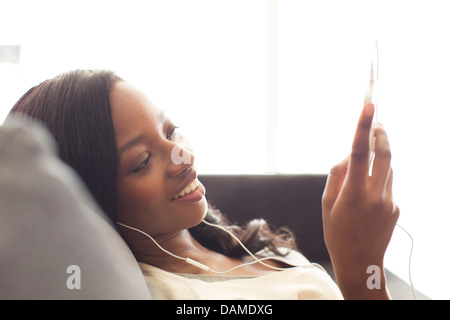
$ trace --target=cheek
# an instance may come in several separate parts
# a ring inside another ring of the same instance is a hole
[[[155,181],[151,182],[144,179],[140,181],[136,180],[136,181],[123,182],[118,184],[118,193],[119,197],[118,206],[118,216],[121,222],[126,223],[131,223],[135,225],[139,224],[140,225],[149,221],[157,219],[158,213],[160,213],[164,206],[165,197],[160,184]]]

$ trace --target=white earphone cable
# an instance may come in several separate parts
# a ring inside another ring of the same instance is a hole
[[[410,287],[411,287],[413,299],[416,300],[416,296],[414,287],[412,279],[411,270],[412,256],[414,244],[414,240],[410,233],[404,228],[398,224],[396,224],[396,226],[403,230],[409,237],[411,241],[411,247],[409,257],[409,268],[408,266],[409,277]]]
[[[163,251],[164,252],[175,258],[182,260],[186,260],[187,259],[177,255],[176,255],[165,249],[161,246],[149,235],[143,231],[139,229],[129,226],[119,222],[117,222],[117,224],[129,229],[132,230],[136,231],[144,235],[153,241],[157,247]]]
[[[218,228],[229,234],[232,238],[238,242],[238,244],[256,261],[250,262],[253,263],[259,262],[263,265],[270,268],[277,270],[284,270],[288,268],[281,268],[272,266],[265,263],[261,260],[272,259],[274,258],[272,257],[262,258],[258,258],[251,252],[245,246],[233,233],[222,226],[210,223],[205,220],[202,222],[210,226]]]
[[[195,260],[189,258],[185,258],[172,253],[164,248],[155,240],[149,235],[143,231],[139,229],[129,226],[119,222],[117,224],[129,229],[136,231],[144,235],[153,241],[158,248],[169,255],[177,259],[182,260],[190,264],[200,268],[211,272],[217,274],[225,274],[230,272],[238,268],[256,263],[260,263],[265,266],[279,271],[295,267],[280,268],[267,264],[262,260],[274,259],[274,257],[270,257],[258,258],[248,250],[238,238],[231,232],[225,228],[221,226],[213,224],[203,220],[204,223],[210,226],[218,228],[226,232],[235,239],[250,256],[256,260],[249,262],[241,264],[225,271],[218,271],[211,269],[207,266]]]

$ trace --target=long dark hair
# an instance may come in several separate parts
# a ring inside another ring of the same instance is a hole
[[[60,75],[52,79],[47,80],[27,91],[12,108],[10,114],[19,112],[37,120],[47,127],[57,142],[61,159],[74,169],[82,179],[100,206],[112,222],[116,222],[117,214],[117,182],[116,182],[118,159],[110,102],[110,93],[115,83],[121,80],[114,72],[103,70],[75,70]],[[258,219],[249,222],[243,226],[234,225],[217,209],[209,206],[206,220],[226,227],[236,234],[251,252],[256,252],[266,247],[279,254],[277,247],[295,248],[295,241],[290,231],[286,229],[280,229],[274,230],[267,225],[266,221]],[[230,256],[239,257],[247,254],[231,237],[222,231],[201,224],[190,229],[193,236],[205,247]]]

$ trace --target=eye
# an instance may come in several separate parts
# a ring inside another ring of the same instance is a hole
[[[171,126],[167,132],[166,138],[171,141],[176,141],[178,135],[177,132],[176,132],[179,127],[177,126]]]
[[[129,172],[132,173],[136,173],[140,172],[145,169],[149,167],[151,158],[151,154],[148,153],[145,157],[143,161],[134,169]]]

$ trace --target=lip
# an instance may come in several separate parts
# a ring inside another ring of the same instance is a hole
[[[197,172],[194,170],[196,169],[191,169],[191,171],[183,180],[181,184],[174,194],[170,197],[170,201],[177,200],[173,198],[180,193],[182,191],[197,178]]]

